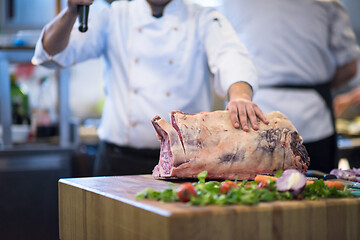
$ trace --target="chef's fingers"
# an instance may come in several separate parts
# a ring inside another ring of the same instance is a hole
[[[248,117],[246,108],[246,104],[242,103],[237,103],[237,109],[238,115],[242,129],[247,132],[249,131],[248,122]]]
[[[258,123],[254,108],[254,106],[249,104],[247,105],[246,106],[247,115],[250,121],[251,125],[254,130],[258,130]]]
[[[68,0],[68,4],[72,4],[83,5],[89,5],[93,4],[93,1],[95,0]]]
[[[227,105],[226,108],[226,110],[228,110],[230,114],[230,116],[232,123],[235,128],[239,128],[240,126],[239,122],[238,113],[237,107],[235,103],[230,101]]]
[[[88,5],[88,6],[93,4],[94,0],[68,0],[67,3],[69,11],[75,14],[77,14],[79,4],[80,5]]]
[[[257,117],[261,119],[260,120],[266,124],[269,124],[269,122],[265,115],[259,107],[254,103],[254,110]]]

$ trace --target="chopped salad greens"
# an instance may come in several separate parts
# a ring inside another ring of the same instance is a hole
[[[190,205],[197,205],[201,206],[208,205],[229,205],[233,204],[254,205],[258,204],[261,202],[269,202],[279,200],[285,200],[300,199],[315,200],[323,198],[337,198],[354,197],[349,189],[346,188],[340,191],[335,188],[331,188],[326,185],[323,180],[315,180],[313,184],[307,185],[302,192],[295,195],[289,191],[283,192],[278,192],[276,188],[276,180],[268,179],[267,184],[260,186],[254,181],[249,181],[245,180],[241,182],[235,180],[234,182],[226,180],[222,182],[214,181],[206,181],[207,171],[203,171],[197,175],[198,182],[182,184],[180,187],[176,187],[173,183],[169,183],[168,188],[162,191],[157,191],[148,187],[136,194],[136,200],[147,199],[168,202],[186,202]],[[278,172],[275,176],[280,176],[282,172]]]

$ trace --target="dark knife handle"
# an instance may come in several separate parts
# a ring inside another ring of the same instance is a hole
[[[333,179],[337,179],[336,175],[331,174],[327,174],[323,172],[316,170],[309,170],[304,174],[308,177],[315,177],[319,179],[329,180]]]
[[[79,4],[78,9],[79,27],[80,28],[78,28],[80,32],[86,32],[88,29],[88,24],[89,6],[87,5],[80,5]]]

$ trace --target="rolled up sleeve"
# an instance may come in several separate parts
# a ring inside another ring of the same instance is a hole
[[[44,28],[41,33],[39,40],[38,40],[35,48],[34,55],[31,60],[32,64],[37,65],[42,65],[46,67],[53,68],[59,68],[62,66],[57,63],[57,62],[53,60],[53,57],[49,55],[46,51],[43,46],[42,41],[44,34],[45,28]]]

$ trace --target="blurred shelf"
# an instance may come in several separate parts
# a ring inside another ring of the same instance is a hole
[[[11,128],[12,124],[11,108],[11,104],[9,100],[11,98],[10,89],[10,78],[9,67],[11,63],[31,62],[34,52],[34,47],[28,47],[2,46],[0,49],[0,123],[2,126],[2,137],[1,146],[4,148],[9,148],[14,147],[14,145]],[[59,111],[59,145],[63,147],[71,145],[70,136],[70,128],[69,93],[69,80],[70,74],[69,69],[62,69],[58,71]]]

